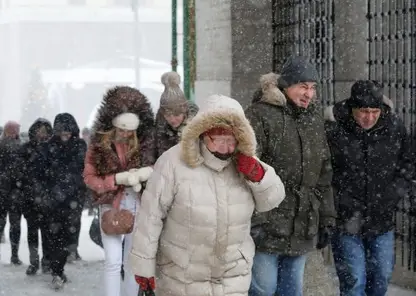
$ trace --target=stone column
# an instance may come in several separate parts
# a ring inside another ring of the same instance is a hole
[[[369,51],[367,40],[369,31],[368,28],[368,21],[366,17],[367,13],[367,6],[363,5],[362,1],[354,0],[334,0],[334,15],[336,16],[334,22],[334,33],[335,38],[334,45],[334,69],[335,91],[335,98],[337,102],[347,98],[350,93],[350,89],[354,81],[358,79],[368,79],[369,75],[368,59]]]
[[[221,94],[231,96],[232,63],[231,36],[231,0],[197,0],[195,4],[196,22],[196,66],[195,99],[196,103],[201,100],[212,94]]]
[[[238,100],[245,108],[250,102],[255,89],[259,87],[259,79],[261,75],[272,71],[273,65],[273,34],[272,25],[273,21],[272,4],[272,0],[231,0],[232,34],[232,70],[231,93],[233,97]]]

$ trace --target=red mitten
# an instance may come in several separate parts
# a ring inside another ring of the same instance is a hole
[[[136,281],[142,291],[147,291],[151,290],[154,291],[155,289],[155,281],[154,277],[148,278],[143,277],[139,276],[136,275],[135,278]]]
[[[237,165],[237,170],[246,176],[250,181],[255,182],[259,182],[263,179],[265,172],[263,168],[259,162],[253,157],[247,156],[243,154],[239,153],[236,155]]]

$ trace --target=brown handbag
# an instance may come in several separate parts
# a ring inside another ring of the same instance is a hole
[[[117,235],[128,234],[133,231],[134,223],[134,216],[132,212],[124,209],[120,209],[120,205],[123,195],[119,193],[119,196],[114,200],[112,209],[105,211],[102,215],[101,222],[101,226],[104,233],[108,235]]]

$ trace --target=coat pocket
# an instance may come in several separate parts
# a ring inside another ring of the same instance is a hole
[[[268,222],[265,227],[266,229],[266,233],[275,236],[287,237],[291,236],[294,232],[294,223],[295,213],[293,209],[287,209],[278,207],[280,208],[275,209],[270,212],[270,217]]]
[[[228,263],[225,267],[224,277],[230,277],[243,276],[249,274],[252,268],[255,249],[253,244],[251,240],[242,244],[237,251],[239,253],[234,256],[238,258]]]

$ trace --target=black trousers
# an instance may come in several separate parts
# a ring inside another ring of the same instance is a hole
[[[42,262],[42,266],[46,267],[50,265],[50,253],[51,255],[50,244],[48,234],[49,225],[45,215],[37,211],[33,211],[26,214],[25,215],[27,222],[28,231],[27,236],[29,248],[30,264],[37,267],[39,266],[39,230],[41,234],[43,255]]]
[[[70,213],[71,224],[75,229],[75,231],[71,232],[71,235],[68,246],[69,250],[67,250],[71,253],[73,253],[77,252],[77,250],[79,243],[79,239],[80,235],[81,227],[82,212],[83,208],[79,208]]]
[[[73,247],[74,239],[76,231],[76,220],[75,220],[72,212],[58,210],[54,212],[49,215],[48,222],[48,239],[47,239],[50,243],[50,266],[53,276],[61,276],[64,272],[64,268],[66,264],[69,251]]]
[[[9,218],[10,228],[9,233],[11,245],[11,249],[12,257],[17,258],[18,256],[18,251],[20,242],[21,230],[21,222],[22,214],[21,210],[18,206],[12,205],[7,206],[3,205],[0,209],[0,234],[4,233],[5,225],[6,227],[6,222],[7,214],[9,214]]]

